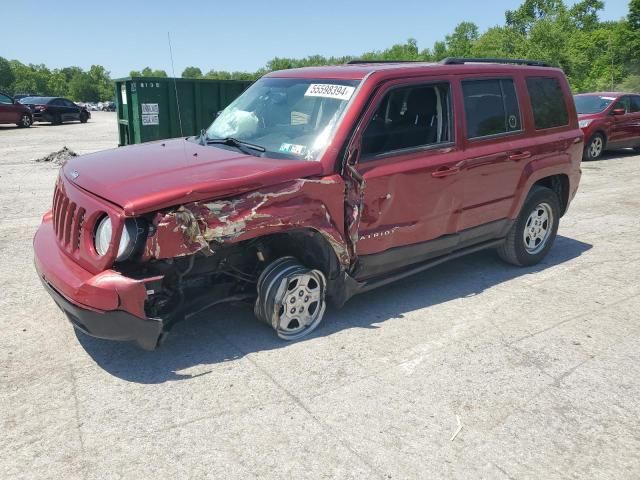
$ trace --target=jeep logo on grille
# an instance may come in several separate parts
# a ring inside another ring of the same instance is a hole
[[[75,170],[72,170],[70,173],[71,178],[74,180],[78,178],[79,174],[79,172]]]

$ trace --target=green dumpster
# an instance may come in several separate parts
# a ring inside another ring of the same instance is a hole
[[[150,141],[198,134],[202,128],[209,127],[217,112],[223,109],[245,90],[253,82],[247,81],[146,77],[130,77],[115,80],[118,125],[120,146]],[[180,128],[182,122],[182,133]]]

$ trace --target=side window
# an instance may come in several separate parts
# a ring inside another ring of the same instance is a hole
[[[535,128],[539,130],[568,125],[569,119],[564,96],[560,83],[556,78],[528,77],[526,82],[534,117]]]
[[[13,102],[10,97],[7,96],[3,94],[0,94],[0,104],[13,104]]]
[[[520,114],[513,79],[491,79],[489,80],[467,80],[462,82],[466,122],[466,132],[469,139],[513,132],[521,130]]]
[[[76,105],[72,102],[68,100],[62,100],[65,106],[68,107],[76,107]]]
[[[636,113],[640,112],[640,96],[636,95],[631,97],[631,112]]]
[[[626,97],[623,97],[618,101],[616,103],[613,107],[613,109],[624,109],[626,114],[633,110],[631,110],[631,104],[630,97],[628,96],[624,96]]]
[[[450,142],[452,138],[451,131],[451,112],[450,87],[448,83],[415,85],[391,89],[383,98],[364,132],[362,142],[362,153],[363,157],[378,155],[392,151]]]

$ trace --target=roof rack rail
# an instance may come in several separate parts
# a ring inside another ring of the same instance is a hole
[[[470,63],[491,63],[510,64],[545,67],[551,66],[545,62],[534,60],[499,58],[470,58],[448,57],[438,62],[445,65],[450,65]]]
[[[347,61],[346,65],[367,64],[372,64],[395,63],[408,63],[425,62],[421,60],[374,60],[356,59]]]

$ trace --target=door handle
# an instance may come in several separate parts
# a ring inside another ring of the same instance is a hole
[[[516,161],[518,161],[526,159],[531,157],[531,152],[527,151],[523,151],[525,152],[519,152],[513,153],[508,156],[509,160]]]
[[[442,167],[436,170],[431,173],[432,177],[439,178],[445,177],[447,176],[454,175],[460,172],[460,167],[456,166],[452,166],[454,167]]]

